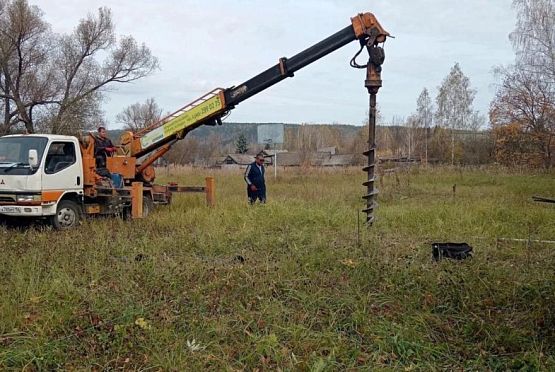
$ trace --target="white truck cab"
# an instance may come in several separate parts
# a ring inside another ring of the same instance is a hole
[[[83,196],[83,167],[80,146],[77,137],[56,135],[31,134],[33,135],[11,135],[0,137],[0,216],[25,217],[48,217],[55,228],[73,227],[78,221],[82,212]]]

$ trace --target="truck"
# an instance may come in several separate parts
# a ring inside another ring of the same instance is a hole
[[[94,151],[98,140],[92,132],[78,137],[49,134],[19,134],[0,137],[0,218],[8,217],[12,219],[37,218],[46,219],[56,229],[68,229],[77,226],[85,215],[121,215],[133,218],[145,218],[155,205],[170,204],[173,193],[187,190],[174,184],[160,185],[155,183],[156,174],[153,164],[191,131],[203,125],[222,125],[222,119],[241,102],[288,77],[293,77],[296,71],[355,40],[359,41],[360,49],[350,62],[353,67],[367,67],[366,85],[381,86],[380,74],[384,51],[378,45],[384,43],[389,36],[372,13],[361,13],[351,18],[351,24],[314,45],[289,58],[280,58],[277,64],[237,86],[215,89],[140,131],[126,131],[122,134],[115,155],[106,157],[105,165],[99,163]],[[363,66],[356,64],[355,59],[365,47],[369,50],[369,62]],[[213,184],[207,184],[206,190],[213,193]]]

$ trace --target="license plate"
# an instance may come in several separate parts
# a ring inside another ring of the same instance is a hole
[[[13,206],[0,206],[0,213],[21,213],[22,210],[21,207]]]

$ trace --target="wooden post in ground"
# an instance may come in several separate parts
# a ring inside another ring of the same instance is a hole
[[[132,219],[143,218],[143,182],[133,182],[132,185],[131,196],[132,201],[131,205]]]
[[[207,205],[210,207],[214,207],[215,205],[215,182],[214,177],[206,177],[205,182],[206,180],[206,186],[205,188]]]

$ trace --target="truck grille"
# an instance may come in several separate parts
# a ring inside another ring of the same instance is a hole
[[[12,203],[16,201],[16,195],[12,195],[0,194],[0,203],[5,202],[7,202]]]

